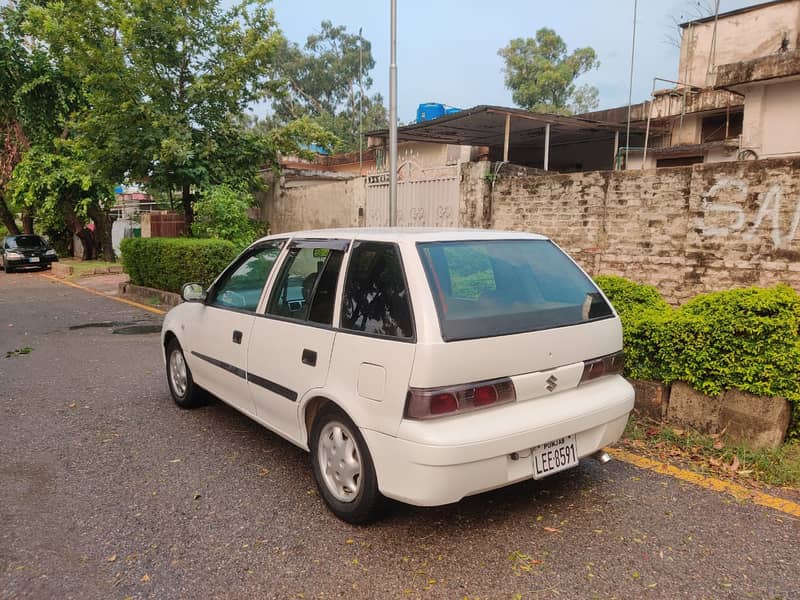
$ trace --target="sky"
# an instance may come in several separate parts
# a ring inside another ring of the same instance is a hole
[[[437,102],[462,108],[485,104],[512,106],[511,92],[504,87],[503,62],[496,52],[515,37],[533,37],[540,27],[552,28],[563,38],[569,50],[590,45],[597,52],[600,68],[581,77],[577,83],[595,85],[599,90],[600,109],[626,105],[628,100],[634,0],[397,0],[398,118],[405,123],[415,120],[417,104],[428,102]],[[303,45],[307,36],[319,30],[320,22],[326,18],[356,34],[363,27],[363,36],[371,42],[376,65],[372,73],[374,83],[371,92],[382,93],[388,107],[390,48],[390,0],[272,0],[276,18],[287,39]],[[698,0],[639,0],[633,85],[633,103],[649,98],[654,76],[676,79],[679,49],[666,40],[677,31],[675,23],[694,18]],[[760,3],[755,0],[720,0],[720,13]],[[702,4],[714,6],[713,0],[701,0]]]

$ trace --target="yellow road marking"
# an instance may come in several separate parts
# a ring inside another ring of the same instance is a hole
[[[800,518],[800,504],[741,486],[737,484],[706,476],[634,454],[625,450],[607,447],[606,451],[618,460],[658,473],[663,474],[715,491],[729,494],[738,499],[749,500],[756,504],[774,509],[793,516]]]
[[[40,274],[41,277],[91,293],[111,300],[130,305],[149,312],[160,315],[166,314],[167,312],[150,306],[126,299],[114,296],[68,281],[49,275]]]

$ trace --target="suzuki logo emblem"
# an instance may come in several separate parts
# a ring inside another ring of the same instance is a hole
[[[554,391],[554,390],[557,386],[558,382],[558,378],[554,375],[551,375],[547,378],[546,383],[546,389],[550,392]]]

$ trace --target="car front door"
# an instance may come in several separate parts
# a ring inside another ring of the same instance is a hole
[[[343,258],[348,242],[341,240],[293,240],[289,246],[286,258],[272,288],[264,314],[256,317],[250,338],[247,362],[249,388],[259,420],[273,430],[290,440],[303,444],[297,404],[310,390],[323,387],[326,381],[335,334],[332,326],[337,287]]]
[[[285,241],[271,241],[252,248],[229,267],[211,289],[196,322],[192,324],[187,359],[197,384],[246,414],[255,414],[254,407],[247,388],[246,373],[246,355],[255,316],[266,283]]]

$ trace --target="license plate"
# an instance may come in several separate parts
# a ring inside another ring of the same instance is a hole
[[[576,466],[578,462],[576,443],[576,436],[573,434],[537,446],[532,449],[533,473],[534,479],[540,479],[560,471]]]
[[[32,263],[36,263],[40,262],[40,258],[38,257],[30,257],[28,260],[28,262]]]

